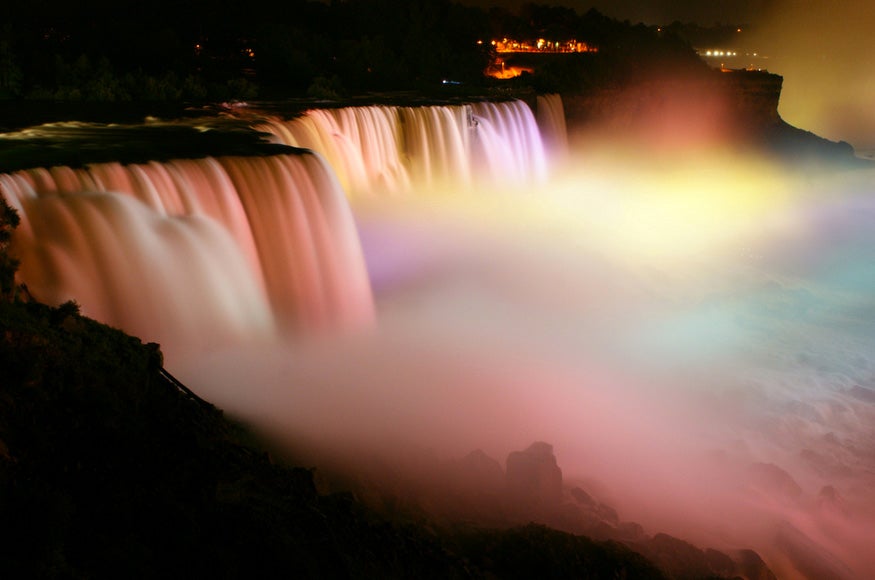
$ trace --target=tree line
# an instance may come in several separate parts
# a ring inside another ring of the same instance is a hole
[[[228,0],[121,2],[107,0],[7,2],[0,12],[0,98],[99,101],[157,100],[164,101],[251,98],[257,93],[327,97],[381,90],[401,90],[431,87],[445,79],[474,86],[484,83],[483,71],[494,56],[489,40],[500,37],[575,39],[599,46],[608,70],[646,52],[671,53],[691,62],[692,49],[677,35],[658,34],[655,28],[612,20],[593,10],[581,14],[569,8],[528,3],[515,13],[499,7],[485,10],[446,0],[334,0],[327,2],[288,0],[280,5],[264,0],[250,0],[244,5]]]

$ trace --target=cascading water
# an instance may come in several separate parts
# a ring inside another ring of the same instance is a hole
[[[537,122],[545,148],[551,161],[562,160],[568,153],[568,141],[567,128],[564,110],[564,106],[561,96],[557,94],[548,94],[546,95],[538,95],[536,101],[536,116]]]
[[[268,337],[275,331],[359,326],[371,322],[373,315],[371,293],[354,224],[343,192],[321,158],[308,153],[262,157],[229,157],[124,165],[118,163],[96,164],[79,170],[66,167],[27,170],[0,176],[0,190],[23,218],[14,242],[21,259],[20,276],[35,297],[52,304],[75,298],[86,314],[147,339],[161,342],[170,357],[256,336]]]
[[[704,547],[757,550],[782,577],[869,577],[875,569],[870,547],[875,536],[873,426],[875,394],[872,324],[872,228],[871,174],[827,184],[785,175],[761,159],[691,152],[678,160],[650,151],[612,159],[615,149],[567,151],[561,98],[538,98],[538,132],[528,107],[519,102],[429,107],[364,107],[310,112],[293,121],[259,120],[258,127],[320,154],[43,169],[0,175],[0,191],[23,215],[15,244],[23,258],[21,274],[37,298],[54,302],[75,298],[87,313],[163,344],[171,369],[199,394],[237,415],[327,454],[363,451],[392,461],[412,447],[456,458],[478,446],[497,459],[540,438],[553,443],[565,475],[618,509],[621,519],[641,522],[649,535],[663,530]],[[277,330],[358,325],[373,317],[369,282],[373,282],[379,323],[371,334],[283,333]],[[441,199],[371,195],[359,206],[356,194],[446,189]],[[562,154],[587,168],[548,176]],[[508,183],[519,188],[538,183],[538,196],[499,195]],[[337,181],[349,188],[356,225]]]
[[[168,353],[197,351],[197,345],[221,343],[220,337],[247,336],[278,330],[362,325],[373,317],[371,293],[355,227],[337,176],[351,193],[409,191],[414,184],[431,188],[449,184],[465,187],[484,182],[523,184],[540,182],[546,178],[545,156],[533,115],[523,102],[425,107],[362,107],[312,111],[292,121],[263,120],[257,125],[286,143],[307,147],[318,153],[261,157],[223,157],[138,164],[100,163],[79,169],[61,166],[26,170],[0,176],[0,191],[23,217],[15,242],[22,257],[20,274],[35,297],[52,304],[75,298],[86,314],[162,344]],[[203,272],[177,260],[187,252],[189,261],[205,264]],[[187,250],[174,253],[173,246],[184,242]]]
[[[523,188],[543,183],[547,176],[546,159],[537,122],[529,107],[521,100],[498,103],[478,103],[467,105],[418,107],[375,106],[308,111],[301,117],[286,121],[271,118],[256,127],[274,135],[284,144],[314,150],[326,158],[350,194],[407,191],[413,185],[418,188],[506,186]]]
[[[275,134],[282,143],[314,150],[325,158],[347,191],[360,192],[378,188],[394,191],[404,190],[409,184],[409,179],[397,145],[398,112],[395,107],[372,107],[311,110],[304,116],[289,122],[276,120],[264,123],[256,128]]]

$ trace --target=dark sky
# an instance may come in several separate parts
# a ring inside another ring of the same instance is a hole
[[[667,24],[677,20],[705,25],[722,24],[749,24],[751,33],[743,36],[746,45],[732,49],[756,51],[769,57],[765,65],[768,70],[784,77],[780,114],[790,123],[831,139],[849,141],[859,149],[875,151],[875,52],[871,39],[875,26],[875,0],[531,0],[535,3],[568,6],[583,14],[592,7],[613,18],[651,24]],[[481,7],[499,5],[514,9],[528,0],[459,0],[464,3]]]
[[[774,4],[776,0],[535,0],[536,4],[561,5],[571,7],[582,13],[593,7],[606,15],[621,20],[627,19],[633,22],[644,22],[650,24],[666,24],[676,20],[686,22],[691,21],[706,25],[710,25],[718,22],[731,24],[755,22],[764,11]],[[529,0],[460,0],[464,3],[481,7],[497,5],[515,9]]]

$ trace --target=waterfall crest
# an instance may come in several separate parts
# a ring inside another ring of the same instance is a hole
[[[526,103],[517,100],[508,102],[418,107],[373,106],[310,110],[300,117],[289,120],[270,118],[256,126],[286,145],[310,149],[322,155],[334,169],[349,194],[398,193],[414,188],[433,188],[450,185],[454,187],[476,185],[525,187],[541,184],[546,178],[546,157],[537,120]]]

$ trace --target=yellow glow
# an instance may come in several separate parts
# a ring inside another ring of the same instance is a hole
[[[742,261],[757,253],[760,237],[795,226],[784,210],[790,189],[787,179],[766,163],[713,153],[689,156],[688,160],[664,170],[657,162],[631,164],[613,157],[578,159],[581,169],[562,172],[550,182],[531,190],[505,191],[488,194],[449,188],[417,193],[418,199],[409,201],[410,208],[424,203],[435,220],[441,215],[449,221],[529,237],[534,241],[563,239],[573,247],[590,247],[615,260],[631,264],[652,263],[688,268],[724,254]]]
[[[506,66],[502,63],[499,67],[492,67],[486,70],[486,74],[492,78],[501,79],[506,79],[515,78],[522,75],[524,72],[533,73],[533,69],[529,67],[524,67]]]
[[[787,224],[780,211],[787,201],[787,185],[774,169],[760,162],[708,156],[692,159],[665,169],[654,166],[643,166],[631,171],[628,165],[582,178],[583,187],[576,184],[577,177],[560,184],[560,198],[567,205],[568,212],[586,216],[586,225],[593,240],[604,248],[628,257],[667,260],[682,260],[727,252],[744,253],[756,246],[758,236],[779,221],[784,228]]]
[[[574,39],[562,41],[557,41],[541,38],[534,41],[522,41],[505,38],[498,40],[492,40],[491,45],[495,47],[497,52],[502,53],[532,52],[589,53],[593,53],[598,52],[598,48]]]

